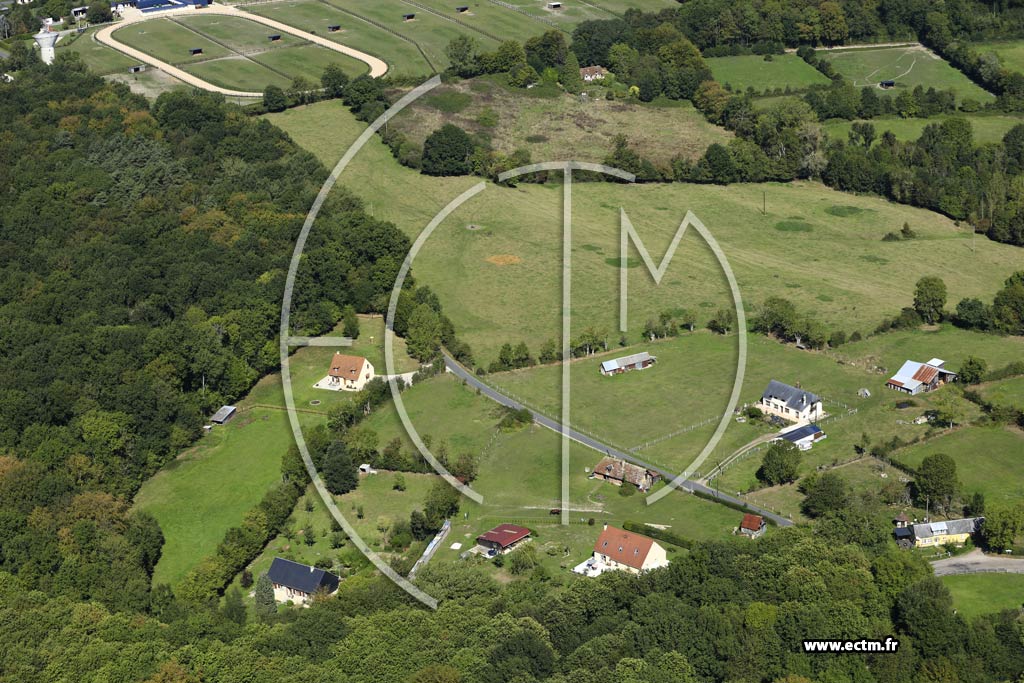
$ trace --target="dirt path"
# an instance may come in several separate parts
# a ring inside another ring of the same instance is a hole
[[[1008,556],[990,555],[984,553],[978,548],[963,555],[935,561],[931,563],[936,576],[994,572],[1003,573],[1024,573],[1024,558]]]
[[[903,47],[913,48],[914,47],[923,47],[919,42],[887,42],[885,43],[846,45],[840,45],[829,47],[814,47],[815,51],[830,51],[859,49]],[[798,48],[786,48],[785,53],[796,53]]]
[[[369,67],[371,77],[383,76],[388,71],[388,65],[378,58],[272,19],[245,12],[233,6],[212,5],[201,9],[190,6],[180,9],[173,9],[147,15],[134,8],[123,10],[121,21],[106,26],[94,34],[95,40],[144,63],[155,67],[189,85],[233,97],[262,97],[262,92],[251,92],[228,89],[211,84],[182,69],[122,43],[114,38],[112,34],[116,30],[132,24],[163,17],[177,18],[186,15],[221,15],[247,19],[295,36],[366,63]]]

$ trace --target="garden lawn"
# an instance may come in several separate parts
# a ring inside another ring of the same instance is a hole
[[[952,595],[954,607],[960,615],[969,620],[980,615],[1008,609],[1017,610],[1024,604],[1024,575],[1004,573],[944,576],[941,579]]]
[[[994,96],[969,80],[963,73],[955,69],[939,56],[921,46],[822,51],[818,53],[819,58],[828,60],[838,72],[850,80],[855,87],[876,86],[884,80],[894,80],[897,87],[887,90],[879,90],[880,93],[897,94],[904,89],[912,89],[919,84],[925,88],[953,89],[959,102],[969,98],[982,103],[993,100]]]
[[[428,76],[433,70],[413,44],[389,32],[318,0],[296,0],[254,5],[247,7],[250,12],[282,22],[359,50],[385,60],[389,66],[389,74]],[[342,27],[338,32],[329,32],[327,26],[338,25]]]
[[[800,90],[816,84],[826,84],[830,81],[825,76],[794,54],[772,55],[771,61],[766,61],[764,57],[756,55],[709,58],[705,60],[712,71],[715,80],[724,85],[729,85],[734,92],[746,92],[749,87],[759,93],[780,89]]]

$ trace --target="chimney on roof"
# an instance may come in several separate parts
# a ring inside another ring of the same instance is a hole
[[[607,530],[608,526],[608,525],[606,522],[603,526],[603,530]]]
[[[310,573],[312,573],[314,572],[314,568],[315,567],[311,566],[309,568]]]

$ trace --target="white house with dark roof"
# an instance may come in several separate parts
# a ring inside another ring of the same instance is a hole
[[[340,581],[339,577],[322,569],[278,557],[275,557],[268,572],[268,577],[273,585],[275,600],[281,602],[308,603],[317,592],[328,594],[334,593],[338,588]]]
[[[957,375],[944,367],[945,361],[937,358],[933,358],[926,363],[907,360],[893,377],[888,380],[887,387],[891,389],[912,395],[931,391],[948,382],[955,380]]]
[[[764,414],[776,416],[791,422],[811,422],[823,418],[825,414],[821,398],[813,393],[804,390],[775,380],[771,380],[756,405]]]
[[[657,357],[650,354],[646,351],[602,362],[600,366],[600,373],[605,376],[619,374],[633,370],[642,370],[648,368],[657,361]]]

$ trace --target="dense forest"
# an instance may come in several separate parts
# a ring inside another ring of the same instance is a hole
[[[198,435],[205,415],[240,396],[280,361],[277,337],[286,268],[302,221],[327,172],[313,156],[294,145],[281,131],[210,94],[175,91],[153,103],[87,73],[75,59],[63,57],[50,69],[36,62],[0,88],[0,456],[0,569],[17,574],[23,585],[83,599],[99,599],[116,608],[147,608],[150,573],[159,556],[162,534],[153,519],[128,513],[128,502],[139,485]],[[293,303],[293,332],[314,335],[332,329],[347,305],[361,311],[383,311],[409,240],[392,225],[369,218],[355,198],[342,191],[333,193],[306,248]],[[418,303],[410,293],[399,310],[403,329]]]

